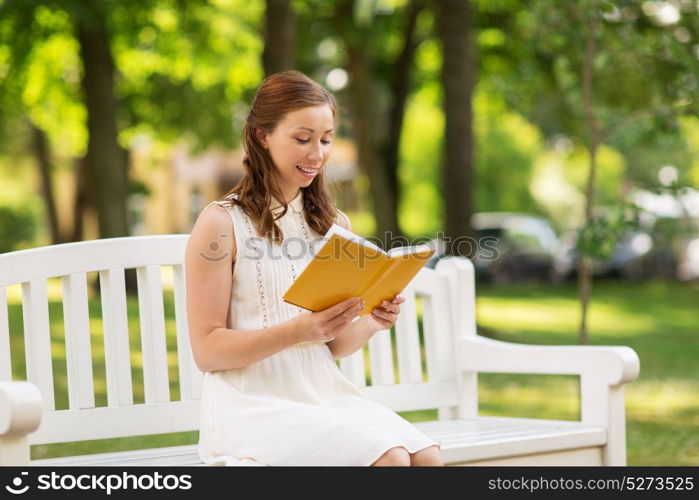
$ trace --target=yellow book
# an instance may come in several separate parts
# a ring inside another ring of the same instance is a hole
[[[371,242],[334,223],[318,245],[319,250],[283,296],[283,301],[311,311],[320,311],[353,296],[358,296],[364,299],[365,307],[359,314],[368,314],[385,299],[389,299],[403,290],[436,251],[427,244],[397,247],[386,252]]]

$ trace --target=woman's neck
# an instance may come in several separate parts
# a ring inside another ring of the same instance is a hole
[[[292,192],[287,191],[282,193],[284,197],[284,203],[288,204],[295,199],[300,194],[301,190],[301,188],[294,188],[296,189]]]

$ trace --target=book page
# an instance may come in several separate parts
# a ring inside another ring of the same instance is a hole
[[[384,254],[386,253],[384,250],[370,241],[340,226],[336,224],[333,224],[321,241],[317,248],[322,248],[331,237],[335,234],[348,240],[357,242],[359,244],[367,247]]]
[[[396,247],[389,250],[386,254],[391,258],[398,257],[405,255],[410,254],[425,252],[429,252],[432,248],[429,244],[425,243],[419,245],[411,246],[406,246]]]

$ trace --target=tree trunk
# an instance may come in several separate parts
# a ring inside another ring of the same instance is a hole
[[[85,157],[75,160],[75,194],[73,204],[73,222],[70,240],[75,242],[82,241],[84,236],[83,219],[86,208],[93,205],[93,201],[90,200],[87,179],[87,167]]]
[[[63,242],[60,231],[53,187],[52,184],[52,166],[47,138],[44,132],[29,121],[31,131],[32,149],[36,159],[41,181],[41,187],[42,195],[45,204],[46,214],[51,235],[52,244],[58,244]]]
[[[93,193],[99,226],[99,234],[101,238],[121,237],[128,235],[126,204],[128,194],[126,164],[123,153],[117,141],[117,102],[114,92],[114,74],[115,70],[111,54],[110,39],[106,22],[106,15],[100,3],[93,3],[86,0],[83,5],[87,14],[76,20],[77,34],[83,66],[82,86],[87,110],[88,145],[85,159],[86,165],[88,189]]]
[[[586,122],[588,129],[589,170],[586,188],[586,197],[585,218],[587,226],[592,223],[595,192],[596,174],[596,155],[599,144],[599,126],[594,112],[593,83],[593,63],[596,51],[597,18],[595,13],[586,14],[586,25],[587,31],[585,57],[583,67],[582,91]],[[581,320],[579,330],[579,344],[588,344],[588,333],[587,316],[591,294],[593,278],[591,257],[581,256],[578,276],[581,305]]]
[[[296,27],[294,11],[290,0],[266,0],[264,40],[263,63],[266,76],[294,68]]]
[[[390,239],[401,235],[397,217],[397,194],[393,187],[395,183],[391,181],[391,176],[381,154],[382,147],[377,142],[377,95],[372,68],[372,59],[368,50],[362,47],[349,47],[349,63],[348,67],[352,82],[350,90],[352,106],[353,130],[358,146],[358,160],[362,171],[368,176],[376,223],[375,235],[387,248],[390,243]]]
[[[107,24],[107,15],[102,2],[82,1],[83,10],[76,20],[76,28],[83,68],[82,86],[87,110],[88,145],[85,157],[85,175],[87,196],[97,213],[100,238],[124,237],[129,235],[127,216],[128,172],[127,157],[118,142],[117,115],[118,104],[114,92],[115,69],[111,53],[110,37]],[[134,294],[137,289],[136,277],[134,269],[126,269],[125,274],[125,286],[127,293]],[[97,293],[99,289],[99,280],[95,280],[92,286]]]
[[[387,180],[390,190],[394,193],[395,209],[397,214],[397,205],[401,191],[398,179],[399,153],[401,135],[404,119],[406,103],[411,87],[411,77],[415,52],[421,41],[416,39],[415,32],[418,17],[424,6],[420,0],[414,0],[407,6],[407,15],[404,36],[404,46],[396,63],[391,84],[393,102],[390,109],[388,123],[389,131],[386,145],[383,152],[383,160],[387,175]]]
[[[385,72],[394,75],[388,86],[392,101],[390,110],[380,107],[382,99],[378,91],[380,82],[377,77],[378,72],[372,54],[372,25],[357,26],[354,22],[354,0],[346,0],[337,3],[334,19],[336,31],[342,38],[348,53],[346,68],[350,76],[349,96],[352,131],[357,143],[359,168],[369,178],[369,187],[376,223],[375,236],[383,242],[385,248],[389,247],[390,239],[401,237],[402,233],[398,223],[397,208],[400,190],[397,176],[399,147],[405,104],[410,87],[410,73],[417,43],[414,39],[416,19],[422,6],[412,2],[407,8],[405,36],[405,45],[399,58],[390,70]],[[384,134],[378,127],[378,123],[388,123],[388,130]]]
[[[448,255],[474,256],[475,244],[456,244],[465,237],[473,236],[471,221],[474,208],[473,194],[474,190],[474,144],[472,126],[472,93],[474,85],[475,57],[475,46],[472,40],[472,11],[471,2],[467,0],[439,0],[437,4],[437,25],[442,44],[443,62],[441,76],[444,93],[445,135],[445,153],[443,161],[442,190],[444,197],[446,218],[445,222],[446,250]]]

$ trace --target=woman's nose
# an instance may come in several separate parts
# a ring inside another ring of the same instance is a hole
[[[315,144],[311,146],[311,149],[308,155],[308,160],[320,161],[324,158],[323,157],[321,146],[319,144]]]

